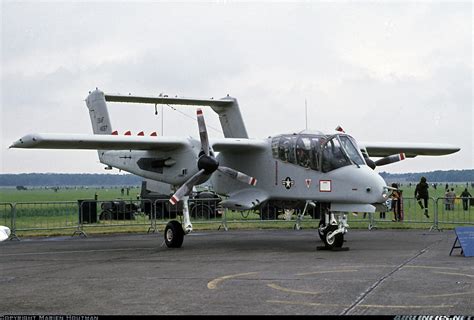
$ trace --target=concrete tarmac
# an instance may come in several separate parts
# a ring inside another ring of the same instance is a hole
[[[271,315],[474,315],[474,260],[460,255],[458,248],[449,256],[455,237],[454,231],[392,230],[350,230],[345,237],[349,251],[317,251],[316,247],[322,245],[316,230],[304,230],[200,231],[186,236],[182,249],[169,249],[163,245],[162,233],[80,237],[39,238],[0,242],[0,314],[71,314],[108,315],[120,314],[169,315]]]

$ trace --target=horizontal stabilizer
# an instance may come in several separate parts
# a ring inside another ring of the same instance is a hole
[[[219,116],[219,118],[224,135],[227,138],[248,138],[248,136],[238,104],[236,99],[229,96],[229,95],[221,99],[212,99],[186,98],[162,96],[154,97],[147,96],[117,95],[105,94],[105,100],[111,102],[135,103],[150,104],[180,105],[197,106],[210,106]]]
[[[217,106],[222,107],[227,106],[231,107],[234,102],[233,100],[217,99],[198,99],[194,98],[162,97],[136,96],[128,95],[130,96],[116,95],[112,95],[106,94],[105,97],[106,101],[115,102],[131,103],[154,104],[184,105],[203,106]]]
[[[40,133],[36,134],[30,134],[23,137],[12,144],[9,148],[28,148],[51,149],[84,149],[117,150],[156,150],[165,151],[188,147],[192,147],[188,139],[176,137],[155,137],[133,136],[101,135],[79,134],[63,134]]]

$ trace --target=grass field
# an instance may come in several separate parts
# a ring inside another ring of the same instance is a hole
[[[1,203],[16,203],[16,223],[17,235],[21,236],[38,235],[70,235],[78,227],[78,207],[77,200],[92,199],[96,196],[99,201],[119,199],[131,201],[136,201],[140,188],[130,188],[128,196],[125,188],[123,196],[120,187],[105,188],[87,187],[82,188],[61,188],[57,190],[52,189],[36,188],[20,191],[13,188],[0,188],[0,224],[12,226],[10,205]],[[433,224],[433,218],[426,219],[413,198],[414,194],[415,182],[411,186],[402,184],[405,212],[405,221],[401,223],[392,222],[393,213],[387,211],[385,219],[381,219],[379,213],[375,213],[375,225],[379,228],[430,228]],[[151,223],[146,215],[138,213],[135,220],[99,221],[94,224],[84,224],[84,230],[88,233],[145,232],[150,228]],[[259,215],[252,212],[237,212],[227,211],[226,222],[229,228],[279,228],[286,229],[294,227],[296,215],[293,216],[291,221],[285,221],[281,215],[278,221],[259,221]],[[474,224],[474,207],[470,207],[468,212],[463,211],[461,200],[456,200],[455,211],[444,211],[444,200],[439,199],[438,204],[440,219],[448,224],[440,224],[440,228],[451,228],[462,223]],[[210,220],[193,220],[194,229],[216,229],[223,224],[221,217]],[[348,218],[351,228],[367,228],[369,223],[369,217],[360,213],[356,215],[349,214]],[[445,184],[439,184],[436,190],[430,185],[430,197],[435,198],[443,198]],[[302,224],[302,228],[317,228],[319,220],[305,216]],[[467,184],[450,185],[458,196],[464,189]],[[163,230],[167,219],[157,222],[158,230]],[[431,216],[433,213],[435,203],[431,200],[429,206]],[[469,187],[470,194],[474,193]]]
[[[0,202],[7,202],[11,203],[16,202],[26,202],[49,201],[76,201],[80,199],[93,199],[97,193],[98,200],[110,200],[115,199],[134,200],[140,192],[140,188],[131,188],[128,196],[125,189],[122,196],[120,187],[111,187],[107,188],[95,187],[84,187],[82,188],[61,188],[56,191],[54,189],[36,188],[32,188],[20,191],[15,188],[0,188]]]

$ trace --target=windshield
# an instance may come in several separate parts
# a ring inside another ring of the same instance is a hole
[[[360,165],[364,165],[365,163],[361,155],[359,150],[358,150],[354,141],[348,136],[344,136],[340,135],[339,138],[344,149],[349,157],[355,164]]]
[[[341,167],[350,165],[351,163],[348,157],[343,150],[337,136],[335,136],[327,142],[324,146],[322,152],[322,171],[327,172]]]
[[[322,162],[321,169],[324,173],[341,167],[346,166],[353,164],[360,165],[365,165],[364,159],[362,157],[360,152],[357,148],[355,143],[350,136],[344,135],[335,135],[323,146],[322,155]]]
[[[291,163],[309,169],[327,172],[345,166],[353,164],[360,165],[365,165],[365,162],[353,138],[347,135],[338,134],[330,136],[319,134],[294,134],[290,135],[283,135],[272,138],[272,153],[274,158],[279,159],[284,162]]]

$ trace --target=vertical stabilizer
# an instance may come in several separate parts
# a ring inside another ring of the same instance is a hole
[[[95,134],[112,134],[112,129],[108,112],[105,97],[103,92],[97,89],[96,89],[87,96],[86,100],[86,104],[89,110],[93,132]]]
[[[224,137],[229,138],[243,138],[248,139],[248,135],[246,129],[243,119],[241,115],[237,99],[227,96],[219,101],[229,101],[231,105],[211,105],[211,108],[218,114],[222,129],[223,129]]]
[[[86,100],[86,104],[89,111],[93,132],[95,134],[112,134],[112,128],[109,116],[105,98],[104,93],[97,89],[87,96]],[[103,163],[105,163],[104,158],[105,151],[99,150],[98,151],[99,160]]]

